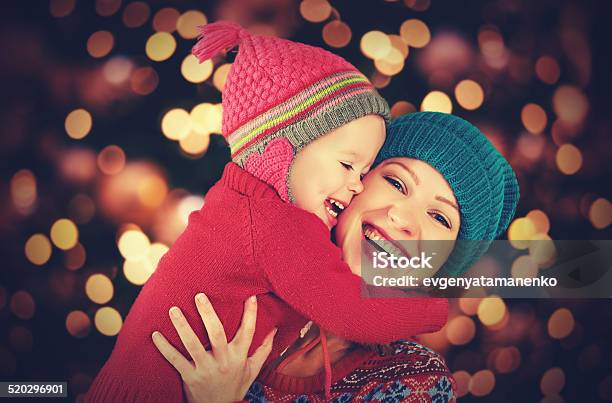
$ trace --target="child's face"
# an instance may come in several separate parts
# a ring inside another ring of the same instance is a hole
[[[361,257],[361,242],[368,237],[375,239],[400,240],[444,240],[453,241],[457,239],[461,222],[457,201],[451,188],[444,177],[435,168],[420,160],[402,157],[386,159],[364,178],[364,191],[351,204],[341,216],[336,231],[336,241],[343,251],[343,258],[355,273],[359,272],[359,265]],[[444,242],[434,244],[445,250],[437,250],[433,266],[435,270],[431,273],[420,273],[426,275],[433,275],[446,260],[452,251],[455,242]],[[411,256],[419,255],[420,250],[404,251]],[[417,242],[410,246],[422,245]]]
[[[338,128],[311,143],[301,150],[296,156],[292,166],[289,181],[295,204],[300,208],[314,213],[331,229],[337,222],[336,217],[350,202],[354,195],[359,193],[364,189],[360,178],[368,171],[385,139],[385,129],[384,120],[378,115],[368,115]],[[340,208],[335,202],[342,204]]]

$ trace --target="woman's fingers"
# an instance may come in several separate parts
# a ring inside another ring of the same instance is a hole
[[[193,371],[193,366],[179,351],[174,348],[160,332],[155,331],[152,335],[153,342],[162,355],[166,358],[176,370],[180,373],[183,380],[192,369]]]
[[[217,315],[212,305],[204,293],[199,293],[195,297],[197,309],[201,317],[205,327],[213,350],[213,354],[218,361],[221,367],[225,366],[227,362],[228,343],[223,325]]]
[[[254,334],[257,316],[257,301],[256,296],[250,296],[245,302],[241,325],[237,332],[233,341],[244,355],[246,355],[250,347]]]
[[[248,362],[251,370],[251,374],[254,378],[249,380],[251,384],[259,373],[263,365],[266,360],[272,349],[273,343],[273,339],[278,329],[276,328],[269,333],[263,341],[261,346],[254,352],[252,356],[248,358]]]
[[[207,353],[201,342],[178,307],[172,307],[169,311],[171,320],[183,344],[192,358],[196,365],[206,363]]]

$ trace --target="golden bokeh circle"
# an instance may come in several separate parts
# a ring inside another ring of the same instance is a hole
[[[80,108],[75,110],[74,110],[68,114],[65,120],[65,129],[69,137],[76,139],[81,139],[88,135],[92,127],[92,117],[90,113],[84,109]]]
[[[361,37],[360,47],[363,54],[367,57],[374,60],[381,59],[388,55],[392,48],[391,41],[387,35],[380,31],[369,31]]]
[[[112,49],[114,45],[114,37],[112,33],[108,31],[102,30],[93,33],[88,39],[87,44],[87,50],[90,55],[95,58],[100,58],[105,56],[109,54]]]
[[[566,337],[573,331],[575,323],[574,318],[571,312],[566,308],[559,308],[551,315],[548,321],[547,326],[548,333],[552,338],[557,339],[562,339]]]
[[[334,48],[341,48],[346,46],[350,43],[352,36],[352,32],[349,26],[345,23],[339,20],[335,20],[329,22],[323,27],[322,34],[323,39],[326,44]]]
[[[472,80],[466,79],[458,83],[455,88],[455,97],[460,106],[468,110],[475,110],[479,108],[482,104],[484,100],[484,92],[481,86],[476,82]]]
[[[478,307],[477,314],[479,319],[485,326],[489,327],[494,326],[500,323],[504,318],[506,311],[506,307],[504,301],[500,297],[496,296],[490,296],[482,299]]]
[[[303,0],[299,6],[300,13],[304,19],[310,22],[317,23],[325,21],[331,15],[332,9],[330,3],[326,0]]]
[[[62,218],[57,220],[52,226],[50,232],[50,238],[54,245],[60,249],[64,250],[68,250],[72,248],[77,244],[79,232],[77,226],[70,220],[66,218]]]
[[[181,72],[184,78],[188,81],[192,83],[200,83],[205,81],[212,75],[213,69],[213,63],[210,59],[200,63],[194,55],[190,54],[183,61],[181,65]]]
[[[185,110],[180,108],[175,108],[165,113],[162,119],[161,126],[162,133],[168,138],[172,140],[179,140],[189,134],[191,127],[191,122],[189,113]]]
[[[607,199],[603,198],[597,198],[591,205],[589,209],[588,216],[590,221],[595,228],[600,230],[608,227],[612,221],[612,205]]]
[[[410,19],[405,21],[404,21],[400,27],[400,35],[403,41],[408,45],[415,48],[421,48],[427,45],[431,39],[431,35],[429,29],[426,24],[422,21],[418,19]]]
[[[121,254],[125,259],[132,260],[138,260],[146,257],[149,253],[150,243],[149,238],[142,232],[138,230],[127,230],[121,234],[118,243],[118,247]]]
[[[157,32],[148,39],[145,46],[145,50],[146,54],[151,60],[159,62],[169,59],[175,52],[177,44],[172,34],[165,32]]]
[[[102,307],[95,313],[94,320],[95,325],[99,332],[104,335],[109,336],[114,336],[118,334],[121,328],[122,324],[122,320],[121,316],[117,310],[113,308],[109,307]]]
[[[200,11],[196,10],[190,10],[182,14],[181,14],[176,23],[177,31],[182,38],[187,39],[193,39],[199,36],[198,26],[202,26],[207,24],[208,20],[204,13]]]
[[[28,260],[32,263],[36,265],[43,265],[48,262],[51,256],[52,252],[52,247],[51,243],[47,237],[43,234],[33,234],[27,241],[25,245],[25,254]]]
[[[562,144],[557,151],[555,160],[558,168],[563,174],[568,175],[572,175],[578,172],[582,165],[583,159],[582,154],[578,148],[571,144]]]
[[[111,281],[107,276],[103,274],[98,273],[90,276],[87,280],[85,286],[85,292],[89,299],[98,304],[104,304],[111,300],[113,296],[114,292],[114,287]]]
[[[546,128],[547,124],[547,117],[546,113],[542,107],[536,104],[532,103],[528,103],[522,108],[521,113],[521,120],[526,130],[533,134],[540,134]]]
[[[424,98],[421,104],[421,111],[437,112],[448,113],[452,113],[452,103],[450,98],[444,92],[438,91],[430,91]]]

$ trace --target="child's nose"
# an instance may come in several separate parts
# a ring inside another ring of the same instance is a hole
[[[355,194],[359,194],[363,191],[364,187],[360,179],[360,177],[358,177],[355,181],[355,179],[350,182],[348,186],[349,191]]]

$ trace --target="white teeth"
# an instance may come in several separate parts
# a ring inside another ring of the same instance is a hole
[[[330,203],[334,204],[336,206],[341,210],[344,210],[345,206],[341,203],[339,202],[334,199],[329,198]]]
[[[385,239],[377,230],[367,225],[364,229],[364,233],[365,237],[371,240],[377,241],[378,245],[380,246],[387,252],[391,255],[397,256],[401,256],[404,254],[390,242]]]
[[[325,207],[327,211],[332,217],[336,218],[338,214],[333,210],[330,208],[326,206],[327,207]]]

